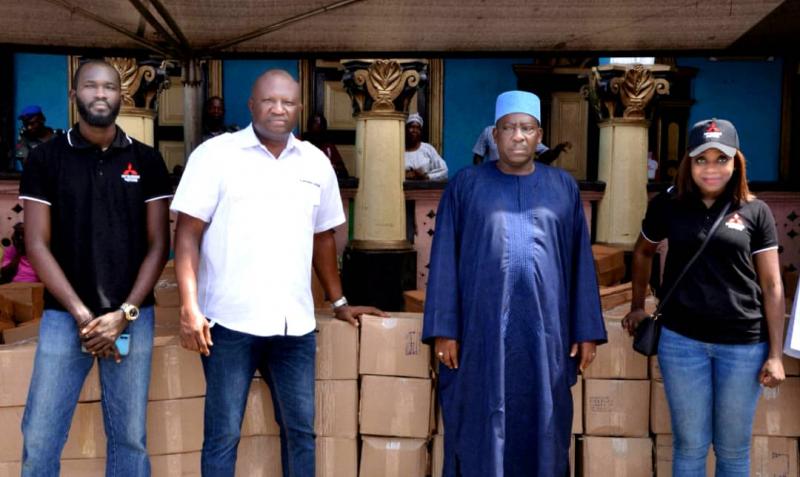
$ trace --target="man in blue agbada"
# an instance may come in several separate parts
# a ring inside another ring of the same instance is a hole
[[[423,339],[433,344],[440,363],[439,387],[445,431],[444,477],[559,477],[567,475],[569,442],[573,411],[570,387],[576,382],[578,369],[586,368],[594,357],[597,344],[606,342],[590,240],[577,185],[568,173],[533,161],[533,153],[542,136],[539,97],[527,92],[510,91],[497,98],[494,136],[501,159],[463,170],[450,182],[441,199],[437,216],[425,305]]]

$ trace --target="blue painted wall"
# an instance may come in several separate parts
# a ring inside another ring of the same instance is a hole
[[[223,65],[223,96],[226,110],[225,117],[226,124],[235,124],[243,128],[250,124],[251,118],[247,105],[252,85],[256,78],[268,69],[277,68],[287,70],[296,80],[299,75],[298,60],[224,60]]]
[[[47,125],[56,128],[68,128],[68,107],[69,101],[68,58],[64,55],[56,55],[17,53],[14,56],[14,116],[17,128],[21,125],[16,118],[24,107],[33,104],[38,105],[42,108],[47,120]]]
[[[772,61],[711,61],[705,58],[678,58],[677,65],[699,68],[693,84],[692,95],[696,102],[690,112],[689,127],[696,122],[711,117],[729,119],[736,126],[740,139],[741,148],[747,160],[748,178],[754,181],[776,181],[779,175],[779,159],[782,79],[783,62],[779,57]]]
[[[443,156],[448,165],[451,177],[457,170],[472,164],[472,148],[482,130],[494,122],[494,108],[497,95],[502,92],[516,88],[517,81],[512,65],[529,62],[520,58],[494,58],[492,59],[444,59],[444,85]]]

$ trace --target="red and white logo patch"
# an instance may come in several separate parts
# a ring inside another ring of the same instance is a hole
[[[132,183],[136,183],[140,180],[140,176],[138,172],[133,168],[132,163],[128,163],[127,169],[122,173],[121,177],[125,182]]]
[[[741,218],[737,212],[726,221],[725,226],[731,229],[739,231],[744,231],[746,227],[744,222],[742,218]]]
[[[704,132],[704,138],[708,139],[711,138],[716,139],[722,136],[722,132],[718,127],[715,121],[711,121],[709,125]]]

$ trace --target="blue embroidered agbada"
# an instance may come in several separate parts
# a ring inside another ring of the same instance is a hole
[[[425,306],[423,340],[432,343],[435,337],[449,337],[459,341],[459,367],[456,371],[440,365],[439,387],[445,431],[444,477],[558,477],[566,475],[573,409],[570,387],[576,382],[578,359],[569,357],[571,343],[590,341],[605,342],[606,337],[588,231],[576,182],[562,170],[536,163],[534,173],[524,176],[507,175],[498,170],[495,161],[461,171],[449,184],[441,199],[436,220]]]

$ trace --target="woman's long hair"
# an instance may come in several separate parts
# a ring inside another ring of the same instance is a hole
[[[755,197],[750,191],[747,181],[746,166],[746,160],[741,151],[738,150],[734,156],[734,171],[729,181],[726,185],[726,192],[736,204],[740,205],[746,202],[752,201]],[[691,170],[691,165],[692,159],[687,152],[681,161],[676,179],[677,199],[682,200],[696,197],[700,197],[700,192],[692,177]]]

